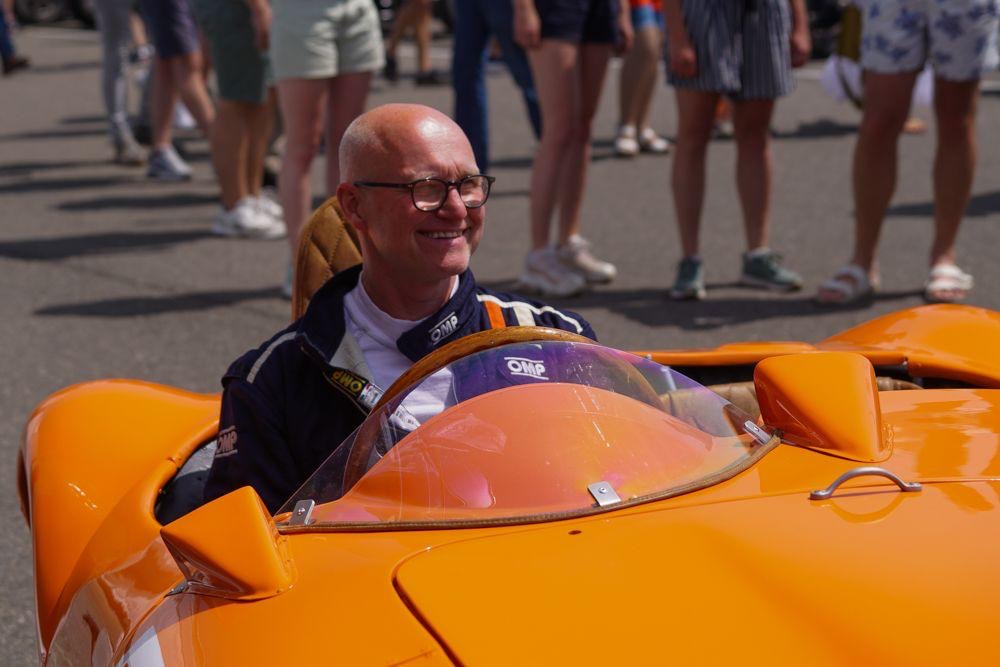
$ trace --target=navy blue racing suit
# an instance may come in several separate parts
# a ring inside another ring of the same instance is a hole
[[[358,283],[361,265],[335,275],[315,294],[304,316],[260,346],[237,359],[222,378],[223,392],[218,444],[205,489],[206,502],[245,485],[253,486],[271,512],[276,512],[341,442],[359,426],[382,393],[370,380],[371,375],[357,342],[346,331],[343,299]],[[456,294],[438,311],[398,338],[397,349],[414,362],[440,346],[464,336],[499,326],[533,325],[566,330],[596,340],[592,327],[581,316],[479,286],[470,270],[461,274]]]

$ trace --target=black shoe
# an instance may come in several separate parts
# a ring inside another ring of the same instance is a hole
[[[398,64],[395,57],[386,56],[384,69],[383,71],[383,75],[385,79],[391,82],[396,82],[399,78]]]
[[[151,129],[150,125],[141,123],[133,126],[132,129],[133,136],[138,143],[144,146],[151,146]]]
[[[444,85],[448,83],[448,77],[444,74],[436,69],[432,69],[425,72],[418,73],[415,78],[417,86],[433,86]]]
[[[24,69],[30,67],[30,61],[26,58],[18,56],[11,56],[13,57],[3,59],[2,66],[3,75],[13,74],[12,73],[20,69]]]

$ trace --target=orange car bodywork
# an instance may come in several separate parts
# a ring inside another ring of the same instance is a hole
[[[881,318],[818,343],[748,343],[701,351],[650,351],[658,362],[692,365],[757,364],[756,386],[763,414],[796,446],[781,445],[732,479],[685,495],[574,519],[515,526],[333,533],[318,527],[277,527],[252,491],[243,488],[162,527],[152,515],[156,495],[191,452],[217,431],[218,398],[138,382],[106,381],[72,387],[45,400],[28,421],[22,453],[22,497],[33,533],[39,650],[42,662],[138,665],[303,663],[372,664],[557,664],[598,660],[627,665],[675,662],[998,664],[1000,657],[1000,372],[1000,314],[968,307],[921,307]],[[911,373],[968,382],[972,388],[877,392],[870,363],[907,366]],[[848,482],[830,500],[809,500],[808,494],[861,464],[879,465],[925,489],[905,494],[883,478],[865,477]]]

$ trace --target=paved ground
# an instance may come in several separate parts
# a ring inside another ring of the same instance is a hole
[[[64,26],[24,30],[18,44],[35,62],[30,72],[0,81],[0,338],[4,343],[0,397],[7,418],[0,430],[0,509],[8,518],[8,543],[0,551],[0,665],[27,664],[35,656],[28,533],[17,514],[13,461],[23,425],[32,407],[46,395],[73,382],[106,377],[142,378],[202,391],[214,391],[227,362],[286,323],[289,308],[277,290],[288,257],[283,243],[225,240],[208,234],[216,198],[204,141],[188,140],[198,177],[190,185],[147,184],[140,171],[111,166],[98,92],[99,51],[95,33]],[[822,310],[810,303],[811,292],[846,255],[850,241],[849,165],[858,115],[849,108],[832,104],[819,90],[814,70],[805,72],[798,91],[780,106],[774,125],[776,161],[773,244],[804,274],[810,289],[799,295],[774,296],[736,287],[743,236],[732,181],[734,151],[731,142],[719,141],[712,149],[704,231],[710,298],[702,303],[673,303],[664,298],[678,253],[668,185],[669,158],[613,159],[609,143],[615,119],[613,91],[605,94],[598,123],[583,229],[601,253],[618,264],[623,275],[615,284],[563,304],[589,317],[605,342],[620,347],[693,347],[737,340],[818,340],[835,331],[880,314],[920,303],[932,207],[929,182],[932,136],[907,137],[902,141],[899,187],[882,244],[884,289],[873,305],[857,309]],[[497,188],[490,202],[487,235],[473,264],[478,277],[487,284],[509,286],[519,271],[527,243],[527,186],[534,143],[508,76],[499,71],[490,78]],[[1000,310],[1000,264],[995,260],[1000,243],[1000,153],[993,148],[1000,135],[1000,97],[993,79],[981,105],[979,174],[960,245],[962,261],[979,282],[971,302]],[[405,81],[394,88],[379,83],[371,101],[413,100],[449,109],[449,89],[417,89]],[[656,101],[656,126],[668,132],[675,126],[671,96],[662,89]]]

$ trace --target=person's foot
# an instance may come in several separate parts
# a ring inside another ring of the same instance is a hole
[[[252,198],[257,209],[264,214],[279,222],[283,223],[284,219],[282,206],[274,199],[266,194],[262,193]]]
[[[974,285],[973,275],[963,272],[956,264],[945,262],[933,266],[930,271],[924,292],[924,299],[930,303],[956,303],[965,300]]]
[[[133,138],[129,137],[122,140],[116,141],[114,145],[114,157],[113,161],[117,164],[127,166],[140,166],[146,163],[146,152]]]
[[[275,239],[284,237],[286,233],[285,225],[259,210],[256,199],[249,197],[244,197],[231,209],[222,211],[216,219],[211,228],[212,233],[222,236],[261,239]]]
[[[421,86],[435,86],[444,85],[449,82],[447,75],[435,69],[431,69],[424,72],[418,73],[415,78],[416,85]]]
[[[12,74],[18,70],[24,69],[30,67],[30,60],[24,57],[14,55],[8,58],[4,58],[2,62],[2,70],[4,75],[8,75]]]
[[[703,266],[699,257],[684,257],[678,264],[675,282],[669,293],[674,300],[703,300],[706,296],[703,274]]]
[[[168,182],[174,182],[190,180],[192,173],[191,169],[177,153],[172,146],[162,149],[157,149],[150,154],[147,171],[147,177],[153,180]]]
[[[385,63],[383,71],[383,75],[385,79],[391,82],[396,82],[399,78],[398,62],[394,56],[385,55]]]
[[[745,285],[781,291],[794,291],[800,289],[804,283],[800,275],[780,264],[781,257],[777,253],[765,248],[750,251],[743,254],[743,268],[740,282]]]
[[[665,154],[670,152],[670,144],[668,140],[660,136],[651,127],[646,127],[639,133],[638,142],[639,148],[644,152],[655,154]]]
[[[574,295],[583,291],[587,285],[584,278],[564,265],[560,260],[554,248],[549,247],[532,251],[526,258],[524,271],[519,280],[520,285],[529,291],[535,292],[546,297],[565,297]]]
[[[564,266],[583,277],[587,283],[607,283],[613,280],[617,275],[617,269],[612,263],[596,258],[590,250],[591,243],[579,235],[572,235],[564,246],[560,246],[556,251],[558,258]]]
[[[633,157],[639,153],[640,147],[636,132],[635,126],[631,125],[620,126],[614,141],[614,149],[617,156],[624,157]]]

